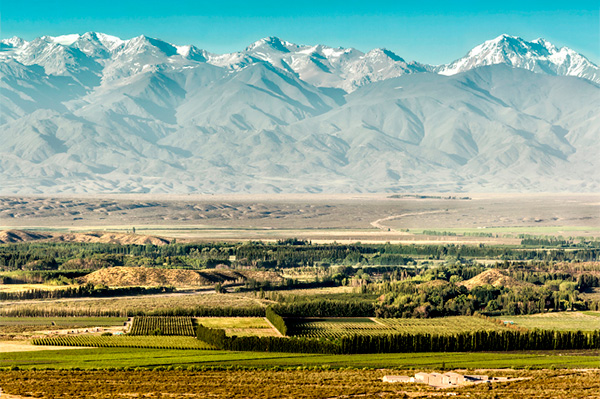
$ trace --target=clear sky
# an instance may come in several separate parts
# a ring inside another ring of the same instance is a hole
[[[30,1],[26,0],[1,0],[0,37],[5,38],[17,35],[28,40],[44,35],[56,35],[94,31],[110,34],[126,39],[144,34],[180,45],[193,44],[208,51],[218,53],[238,51],[262,37],[275,36],[299,44],[325,44],[331,46],[354,47],[364,52],[377,47],[388,48],[404,58],[432,64],[446,63],[464,55],[474,46],[504,33],[521,37],[527,40],[543,37],[558,46],[568,46],[583,54],[597,64],[600,59],[600,1],[521,1],[506,0],[490,3],[484,0],[474,1],[384,1],[370,0],[320,1],[308,0],[295,2],[281,1],[204,1],[183,0],[161,1],[106,0],[86,1],[62,0]]]

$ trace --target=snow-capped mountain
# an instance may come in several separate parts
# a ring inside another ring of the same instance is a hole
[[[566,47],[558,48],[549,42],[540,38],[529,42],[517,37],[502,35],[473,48],[465,57],[448,64],[437,67],[435,71],[444,75],[451,75],[482,66],[504,64],[540,73],[563,76],[576,76],[600,83],[600,72],[598,67],[582,55]]]
[[[597,191],[600,187],[600,115],[600,102],[597,67],[582,56],[541,41],[529,42],[505,36],[476,47],[467,57],[446,66],[434,67],[407,61],[388,50],[376,49],[365,53],[352,49],[297,45],[272,37],[259,40],[238,53],[219,55],[188,45],[183,47],[145,36],[124,40],[104,34],[90,32],[82,35],[46,36],[28,42],[16,37],[0,41],[0,193],[113,192],[266,192],[447,191]]]

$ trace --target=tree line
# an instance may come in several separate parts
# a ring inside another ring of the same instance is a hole
[[[196,330],[197,338],[214,346],[218,349],[237,351],[250,351],[343,354],[376,353],[444,352],[506,351],[521,350],[560,350],[583,349],[600,349],[600,329],[592,332],[539,330],[525,331],[481,331],[467,332],[448,335],[419,333],[403,333],[384,335],[353,335],[343,336],[339,340],[313,339],[289,337],[247,337],[227,336],[225,330],[209,328],[199,325]]]
[[[39,299],[79,298],[80,297],[104,297],[125,296],[148,295],[173,292],[176,288],[172,287],[137,287],[139,286],[111,288],[103,286],[97,286],[90,283],[76,287],[68,287],[63,289],[49,290],[40,290],[36,289],[14,292],[0,292],[0,300],[16,300]]]
[[[204,268],[224,264],[234,266],[250,266],[267,269],[334,264],[393,265],[404,265],[414,261],[415,256],[434,259],[457,258],[491,258],[503,260],[533,260],[549,262],[574,261],[597,261],[600,254],[600,248],[577,248],[573,249],[551,248],[539,249],[535,248],[488,246],[482,244],[477,246],[446,244],[438,245],[364,244],[309,244],[292,240],[291,244],[284,241],[277,243],[250,242],[246,243],[215,243],[150,245],[82,243],[28,243],[0,245],[0,270],[34,270],[93,269],[118,265],[148,265],[172,267]]]

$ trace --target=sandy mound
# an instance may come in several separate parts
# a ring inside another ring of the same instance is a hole
[[[4,230],[0,232],[0,244],[25,242],[37,240],[46,239],[53,237],[49,234],[41,233],[27,231],[17,230]]]
[[[170,243],[168,239],[159,237],[134,234],[116,233],[109,233],[99,232],[97,233],[75,233],[63,234],[55,238],[56,241],[65,242],[94,243],[103,243],[127,245],[127,244],[142,245],[150,244],[155,245],[165,245]]]
[[[163,269],[143,267],[112,267],[96,271],[85,276],[81,279],[83,283],[103,284],[109,286],[170,286],[181,287],[213,285],[219,283],[243,283],[249,279],[253,279],[262,281],[266,280],[273,281],[282,279],[276,273],[270,272],[253,272],[229,270],[203,270],[199,271],[180,269]]]
[[[474,277],[459,284],[461,284],[470,289],[474,287],[486,285],[491,285],[495,287],[503,286],[508,287],[522,287],[527,286],[532,284],[523,282],[506,275],[501,271],[497,269],[491,269],[486,271],[485,271]]]

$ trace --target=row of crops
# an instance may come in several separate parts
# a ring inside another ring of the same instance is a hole
[[[300,320],[290,323],[290,335],[293,336],[307,338],[321,338],[336,339],[344,336],[356,334],[363,335],[382,335],[394,333],[392,328],[378,324],[367,318],[361,320],[343,321],[332,319],[322,319],[314,320],[306,319]]]
[[[449,317],[424,319],[404,318],[387,318],[375,319],[380,323],[385,325],[395,330],[395,332],[418,334],[428,333],[445,334],[455,334],[474,331],[494,331],[507,330],[509,328],[479,317],[465,316],[453,316]]]
[[[132,348],[180,349],[214,349],[213,346],[204,342],[191,337],[177,336],[106,336],[84,335],[78,335],[76,336],[65,336],[46,338],[37,338],[32,340],[32,344],[36,345],[55,346],[69,346],[90,347],[113,348],[123,347]]]
[[[289,335],[298,337],[311,338],[317,338],[338,339],[344,336],[356,335],[369,336],[377,336],[402,333],[419,334],[445,334],[449,335],[482,330],[491,331],[506,330],[507,328],[496,324],[490,321],[475,317],[460,316],[434,319],[386,319],[354,318],[294,319],[287,319],[286,322],[289,326]]]
[[[177,336],[195,336],[195,331],[191,317],[134,317],[129,335],[138,336],[154,335]]]

